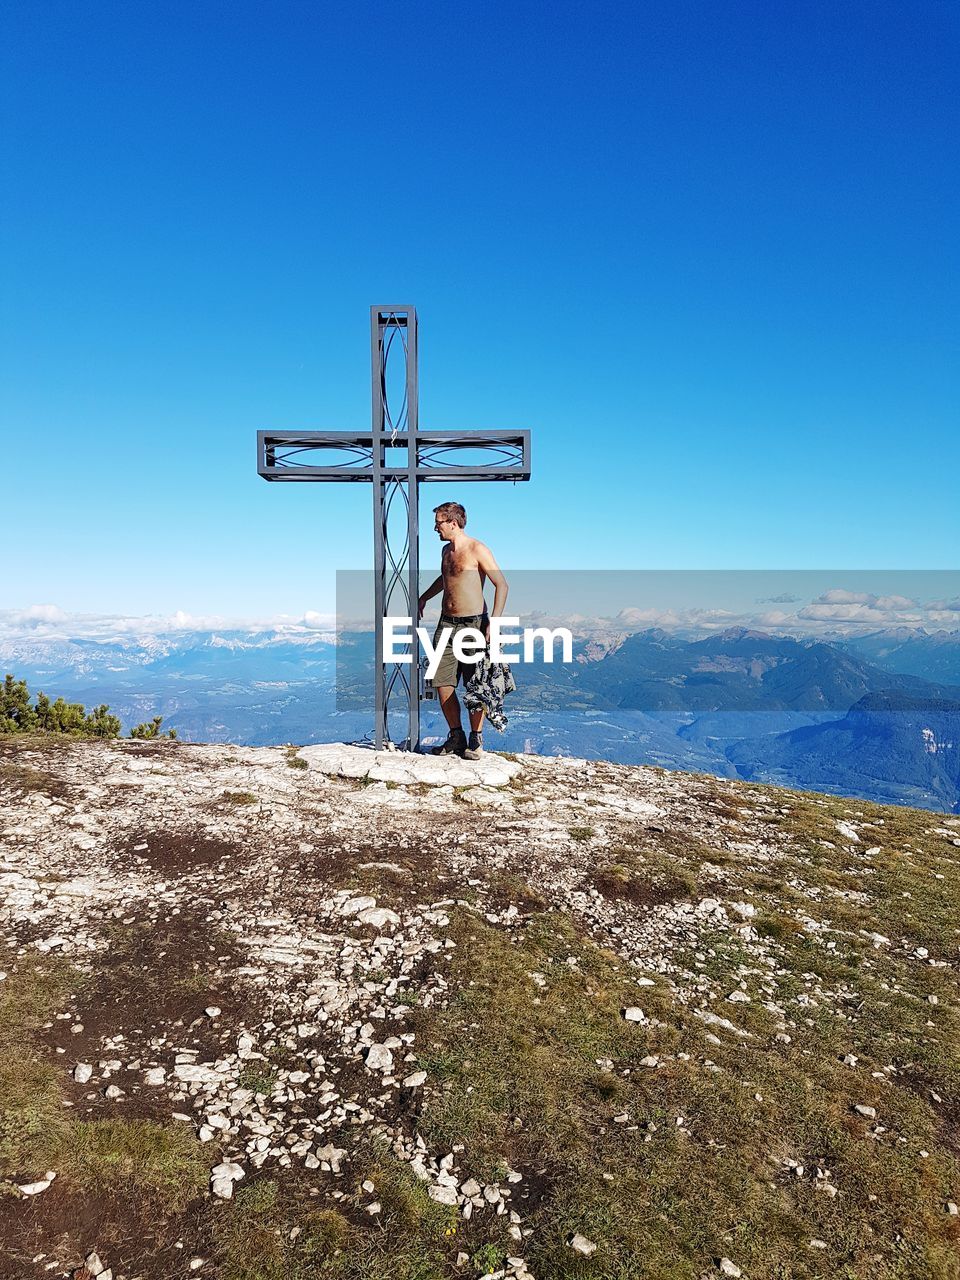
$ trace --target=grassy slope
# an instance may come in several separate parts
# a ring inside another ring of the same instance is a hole
[[[598,882],[638,895],[671,882],[678,897],[708,892],[715,867],[726,863],[725,897],[754,903],[756,937],[743,940],[725,929],[694,954],[676,957],[691,975],[728,992],[744,986],[751,1003],[715,1003],[711,1008],[751,1034],[748,1038],[709,1028],[667,992],[663,982],[637,988],[631,968],[585,939],[562,913],[541,913],[513,936],[462,910],[456,922],[455,997],[447,1009],[423,1018],[417,1043],[433,1045],[424,1065],[447,1082],[421,1119],[424,1131],[438,1147],[464,1141],[482,1173],[497,1161],[542,1172],[543,1200],[533,1216],[528,1262],[537,1277],[697,1277],[711,1258],[731,1256],[750,1277],[956,1277],[960,1229],[944,1207],[960,1188],[960,1022],[957,1016],[960,852],[931,832],[930,814],[754,788],[770,811],[761,817],[777,834],[778,853],[758,865],[690,842],[616,850],[597,871]],[[877,852],[843,850],[835,825],[853,811],[876,828]],[[787,1043],[776,1038],[781,1018],[762,1003],[774,996],[781,1006],[794,995],[807,1001]],[[578,1262],[565,1243],[574,1230],[597,1242],[597,1253]],[[626,1023],[619,1013],[627,1005],[640,1005],[658,1027]],[[725,787],[715,800],[735,817],[738,789]],[[931,967],[910,954],[919,946],[949,967]],[[861,929],[887,936],[893,945],[875,947]],[[875,1122],[852,1110],[858,1104],[876,1108]],[[638,1065],[649,1054],[661,1058],[656,1068]]]
[[[704,989],[745,987],[751,1002],[710,1006],[750,1035],[742,1038],[693,1018],[698,997],[681,1004],[658,976],[651,987],[636,985],[637,970],[583,936],[571,918],[555,911],[535,911],[513,933],[490,925],[478,911],[456,910],[450,934],[456,941],[447,1008],[421,1011],[417,1025],[421,1062],[438,1085],[421,1115],[420,1130],[434,1150],[464,1144],[478,1179],[521,1168],[534,1194],[522,1214],[532,1233],[523,1253],[538,1280],[678,1280],[712,1274],[721,1256],[733,1258],[746,1276],[786,1280],[957,1277],[960,1252],[959,1222],[944,1211],[960,1186],[960,1023],[956,1010],[960,860],[951,845],[929,836],[930,814],[855,805],[859,821],[884,823],[880,853],[846,852],[837,842],[836,820],[851,817],[850,802],[750,787],[780,851],[759,866],[691,841],[606,851],[596,882],[639,900],[700,897],[724,866],[727,895],[754,903],[756,936],[742,941],[725,930],[679,962]],[[306,1275],[435,1277],[482,1273],[520,1250],[502,1227],[479,1236],[429,1203],[403,1173],[382,1167],[359,1171],[404,1192],[386,1195],[381,1234],[343,1228],[338,1252],[301,1270],[310,1255],[283,1241],[294,1223],[310,1223],[268,1189],[272,1263],[250,1270],[235,1236],[225,1235],[230,1277]],[[774,990],[781,1005],[800,995],[804,1011],[786,1042],[775,1037],[783,1019],[761,1003]],[[252,1187],[238,1204],[241,1241],[264,1193]],[[579,1259],[567,1244],[574,1231],[597,1243],[594,1255]],[[657,1026],[627,1023],[620,1010],[636,1003]],[[738,789],[722,788],[714,800],[735,818]],[[536,903],[534,891],[515,882],[502,886],[509,898]],[[936,969],[909,955],[920,945],[950,966]],[[894,945],[876,947],[860,930],[885,934]],[[471,1254],[471,1265],[450,1265],[459,1249]],[[857,1104],[876,1108],[876,1121],[854,1112]],[[639,1065],[654,1054],[658,1067]]]
[[[452,912],[450,1001],[416,1013],[417,1047],[433,1083],[419,1125],[433,1149],[467,1148],[463,1164],[479,1177],[520,1168],[533,1193],[522,1209],[531,1236],[523,1251],[536,1278],[685,1280],[711,1273],[720,1256],[732,1257],[748,1278],[949,1279],[960,1276],[960,1224],[944,1210],[960,1191],[960,1019],[958,1013],[960,850],[932,832],[935,815],[768,789],[718,784],[707,802],[748,835],[762,827],[770,841],[763,857],[738,857],[698,841],[648,835],[598,855],[595,880],[604,893],[637,902],[696,899],[712,892],[722,870],[724,899],[754,903],[753,936],[725,929],[676,961],[675,991],[656,973],[653,986],[637,986],[638,970],[592,942],[563,912],[537,908],[536,888],[508,882],[499,888],[529,908],[511,930],[494,926],[465,906]],[[419,1280],[483,1272],[519,1247],[487,1222],[483,1233],[427,1199],[415,1178],[373,1146],[355,1166],[355,1184],[370,1176],[385,1207],[377,1225],[363,1219],[360,1197],[336,1206],[309,1198],[305,1185],[262,1179],[207,1214],[209,1237],[223,1280],[297,1280],[315,1275]],[[66,966],[30,961],[0,986],[0,1178],[58,1167],[64,1188],[152,1198],[156,1213],[174,1217],[205,1184],[209,1157],[182,1130],[147,1122],[77,1123],[62,1108],[54,1069],[31,1038],[78,978]],[[692,1010],[740,986],[751,1002],[709,1006],[750,1034],[740,1037],[696,1019]],[[846,848],[835,823],[854,814],[858,822],[882,824],[859,844]],[[566,1242],[575,1230],[597,1243],[591,1258],[577,1258]],[[627,1024],[620,1010],[640,1004],[651,1023]],[[787,1011],[788,1043],[781,1015],[764,1005],[774,1000]],[[876,1121],[854,1112],[856,1103],[876,1108]],[[453,1264],[461,1249],[475,1259],[464,1267]],[[574,838],[589,845],[592,829],[582,826]],[[866,931],[891,940],[877,947]]]

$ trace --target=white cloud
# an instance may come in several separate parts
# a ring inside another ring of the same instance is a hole
[[[621,609],[614,619],[614,623],[627,627],[658,627],[671,628],[680,625],[680,618],[671,610],[664,610],[653,608],[644,609],[633,607]]]
[[[566,625],[581,639],[658,628],[677,634],[702,636],[738,626],[782,635],[815,636],[843,636],[896,627],[955,629],[960,621],[960,597],[940,599],[923,606],[905,595],[882,595],[834,587],[793,612],[785,598],[756,602],[780,607],[736,610],[668,607],[642,603],[623,607],[617,614],[589,617],[578,611],[564,615],[526,610],[524,625]],[[355,622],[316,610],[258,618],[195,614],[181,608],[169,614],[135,615],[85,613],[72,615],[53,603],[0,611],[0,640],[17,644],[38,641],[68,644],[79,640],[115,644],[126,650],[147,647],[166,650],[188,642],[190,637],[217,634],[259,635],[258,643],[274,643],[273,638],[308,644],[334,639],[338,625],[345,630],[365,630],[372,627],[371,618]]]
[[[335,614],[328,613],[322,614],[315,611],[307,610],[300,621],[302,626],[312,630],[330,630],[336,627],[337,620]]]
[[[866,603],[847,602],[845,603],[813,603],[798,610],[797,617],[808,620],[865,621],[883,620],[884,612]]]
[[[823,593],[812,603],[829,605],[854,604],[868,604],[873,598],[869,593],[853,592],[843,589],[832,589]]]
[[[67,620],[69,615],[57,606],[53,604],[35,604],[21,610],[5,611],[13,625],[30,630],[46,626],[53,626]]]
[[[877,597],[872,601],[875,607],[888,610],[912,610],[918,607],[917,601],[907,597],[895,595]]]
[[[8,638],[21,637],[112,642],[137,642],[149,637],[172,637],[217,631],[262,632],[282,632],[307,635],[334,629],[335,615],[309,611],[300,616],[280,615],[264,618],[230,618],[219,615],[197,615],[178,609],[171,614],[127,615],[87,613],[69,613],[52,603],[0,611],[0,637]]]
[[[811,604],[838,605],[866,605],[877,608],[898,610],[918,607],[916,600],[900,595],[879,595],[865,592],[854,592],[843,589],[831,589],[821,594]]]

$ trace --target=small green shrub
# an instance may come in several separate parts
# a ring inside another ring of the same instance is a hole
[[[119,736],[121,729],[120,720],[109,713],[108,704],[100,704],[87,714],[83,704],[66,702],[61,696],[54,701],[41,691],[37,695],[35,706],[31,705],[29,689],[25,680],[16,680],[12,674],[7,674],[0,690],[0,733],[52,733],[95,738],[113,738]]]
[[[163,738],[174,740],[178,737],[175,729],[171,729],[162,734],[160,732],[160,727],[163,721],[163,716],[156,716],[149,722],[143,722],[134,727],[129,734],[131,739],[145,740]]]

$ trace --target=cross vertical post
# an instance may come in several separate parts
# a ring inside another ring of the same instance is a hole
[[[418,376],[418,321],[414,307],[383,307],[371,307],[371,342],[375,579],[375,747],[380,750],[389,740],[389,703],[395,684],[406,690],[408,705],[408,742],[414,750],[419,742],[419,644],[416,633],[419,586],[418,541],[419,511],[417,474]],[[409,665],[382,662],[384,619],[389,616],[410,616],[414,623]],[[391,506],[400,496],[405,501],[406,519],[391,539]],[[392,468],[385,452],[406,447],[406,467]],[[391,357],[401,364],[402,379],[389,377]],[[401,403],[391,403],[390,392],[402,386]],[[401,604],[399,615],[394,605]]]
[[[420,734],[420,679],[417,605],[419,597],[419,484],[434,481],[525,480],[530,478],[530,431],[523,430],[424,432],[419,430],[418,321],[414,306],[375,306],[371,308],[371,367],[372,419],[370,432],[258,431],[258,472],[267,481],[306,482],[372,481],[374,529],[375,748],[390,745],[391,697],[406,698],[407,735],[402,745],[417,751]],[[409,663],[383,661],[384,620],[392,616],[411,617],[414,629]]]

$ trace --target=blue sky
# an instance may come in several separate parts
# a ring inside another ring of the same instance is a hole
[[[6,552],[0,608],[50,602],[67,611],[256,616],[332,608],[335,571],[370,564],[372,514],[367,486],[267,486],[254,471],[257,428],[365,428],[369,421],[368,305],[412,301],[421,317],[421,426],[432,428],[530,427],[535,477],[529,484],[426,488],[423,559],[436,555],[429,506],[451,496],[467,503],[472,527],[512,569],[955,568],[960,536],[957,339],[958,9],[949,3],[644,4],[167,4],[152,6],[84,3],[7,6],[2,25],[0,412],[4,464],[0,529]]]

